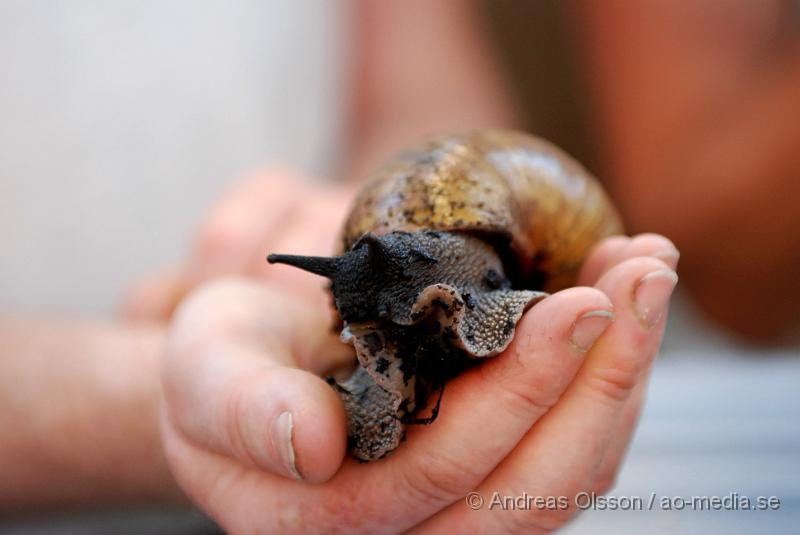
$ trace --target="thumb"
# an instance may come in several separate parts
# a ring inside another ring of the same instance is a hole
[[[318,376],[299,368],[301,360],[291,346],[300,344],[315,349],[311,359],[329,355],[328,365],[339,350],[330,339],[323,315],[317,315],[275,291],[261,285],[234,281],[224,281],[202,288],[179,308],[170,333],[164,366],[163,381],[168,421],[189,441],[218,453],[234,458],[242,464],[287,477],[315,482],[327,480],[335,474],[344,456],[346,441],[346,422],[342,403],[331,387]]]

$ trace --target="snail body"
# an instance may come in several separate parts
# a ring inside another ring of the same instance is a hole
[[[484,130],[432,139],[397,156],[376,173],[358,196],[343,229],[340,255],[331,258],[270,255],[268,261],[287,263],[329,278],[336,308],[343,322],[342,339],[354,346],[359,365],[347,380],[332,383],[346,406],[351,453],[365,461],[381,458],[398,446],[409,423],[429,423],[436,415],[438,403],[431,417],[421,419],[418,413],[432,392],[442,389],[446,381],[483,358],[500,354],[512,340],[515,326],[525,310],[552,292],[574,285],[580,267],[593,246],[604,237],[622,232],[621,220],[599,183],[578,163],[550,143],[519,132]]]

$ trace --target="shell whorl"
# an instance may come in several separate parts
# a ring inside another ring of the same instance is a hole
[[[341,247],[347,251],[359,237],[368,232],[380,235],[399,230],[414,231],[427,229],[473,233],[492,242],[497,248],[515,285],[540,289],[551,292],[573,285],[579,268],[592,246],[604,237],[623,232],[620,217],[599,182],[574,159],[550,143],[523,133],[503,130],[480,130],[462,134],[436,137],[400,154],[375,173],[357,198],[343,229]]]

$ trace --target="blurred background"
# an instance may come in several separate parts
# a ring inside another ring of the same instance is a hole
[[[272,0],[261,2],[1,0],[0,15],[0,306],[6,311],[77,315],[116,315],[125,289],[145,272],[182,261],[209,206],[236,178],[268,164],[288,165],[328,181],[361,179],[384,158],[425,133],[479,126],[516,126],[550,139],[584,162],[612,191],[632,232],[663,232],[681,248],[680,287],[640,428],[613,496],[774,495],[781,499],[780,511],[587,512],[565,530],[570,533],[723,533],[790,532],[800,521],[800,349],[800,209],[800,2],[746,0],[533,2]],[[209,526],[196,512],[146,511],[0,519],[0,533],[142,532],[189,533]]]
[[[132,2],[10,1],[0,2],[0,194],[0,248],[0,293],[3,305],[31,309],[111,313],[116,309],[123,287],[142,272],[181,259],[197,221],[224,187],[242,174],[268,162],[286,162],[323,175],[338,160],[338,137],[344,115],[346,15],[335,2],[250,1],[222,2],[158,1]]]

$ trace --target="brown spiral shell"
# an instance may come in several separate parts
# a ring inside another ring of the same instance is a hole
[[[396,230],[413,231],[428,229],[473,233],[488,240],[498,248],[516,286],[539,289],[550,292],[573,285],[579,269],[592,246],[606,236],[622,233],[621,219],[600,184],[577,162],[551,143],[521,132],[501,130],[479,130],[468,133],[435,137],[393,159],[373,176],[357,198],[342,232],[342,250],[348,250],[359,237],[368,232],[380,235]]]

